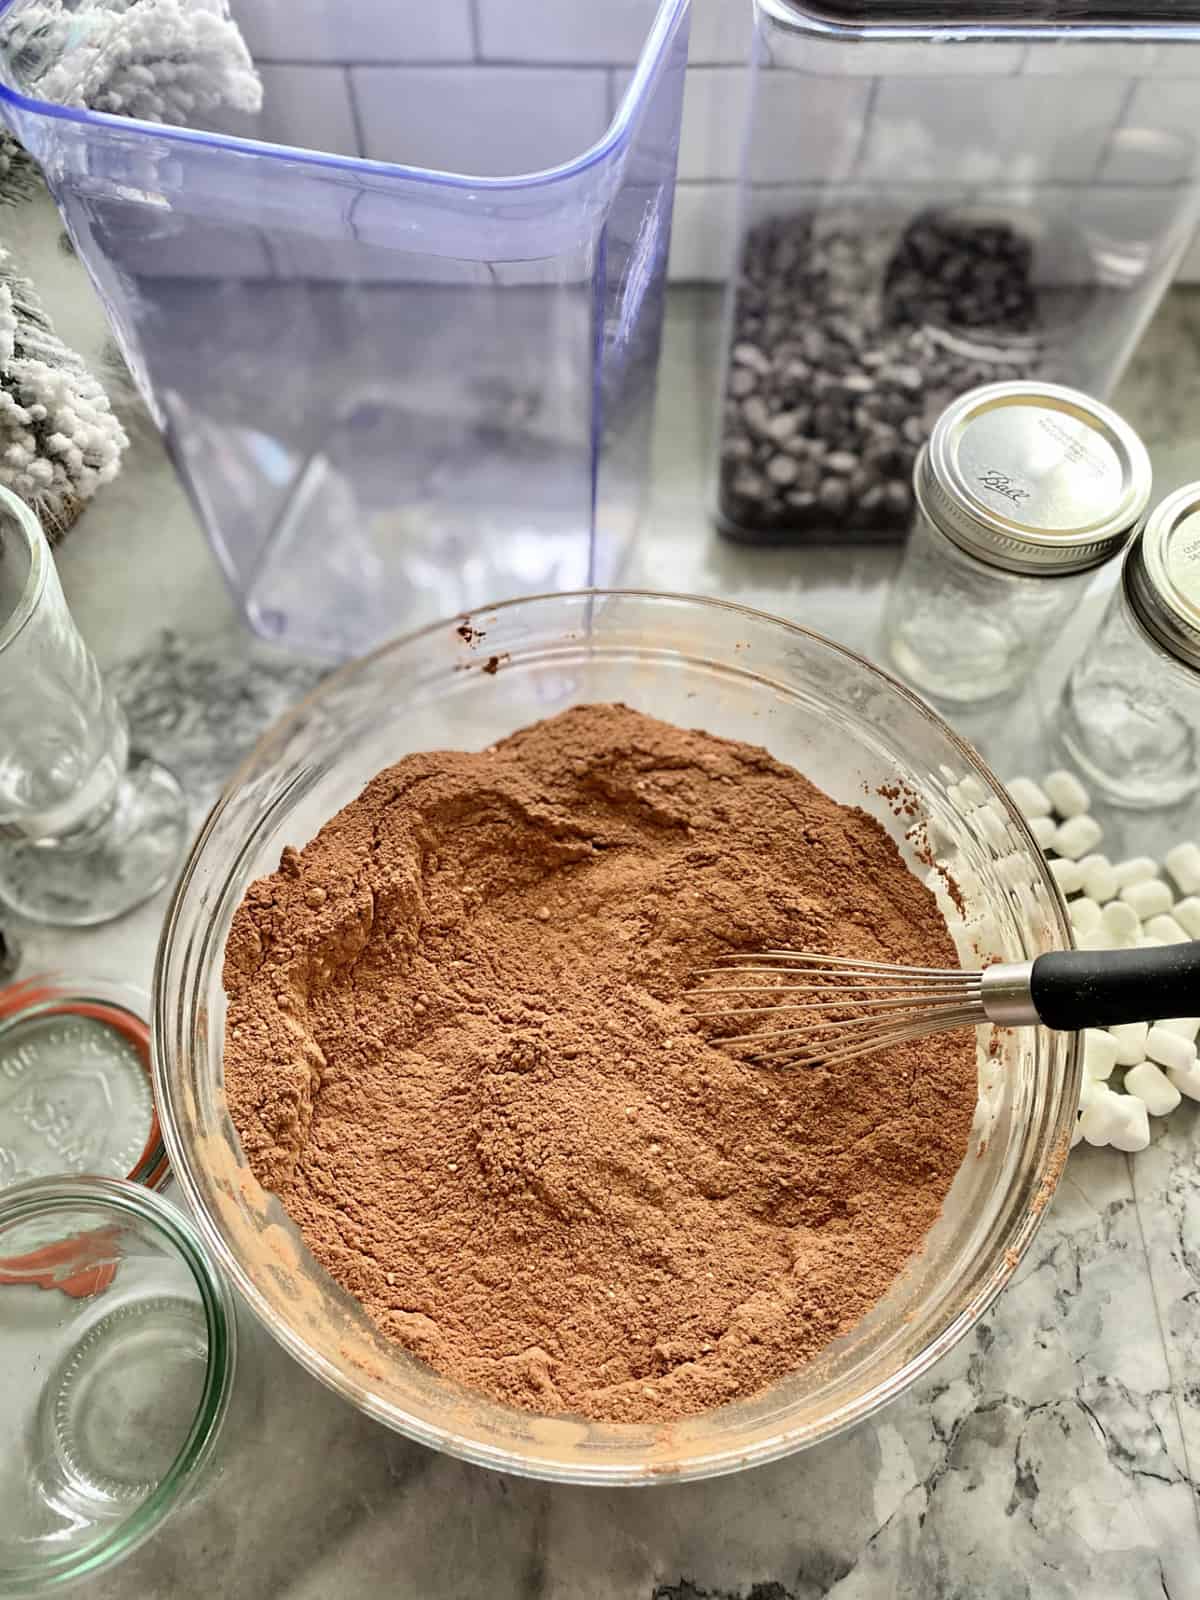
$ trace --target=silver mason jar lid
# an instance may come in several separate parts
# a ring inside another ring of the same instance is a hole
[[[1101,564],[1122,547],[1143,517],[1152,484],[1148,454],[1136,432],[1109,408],[1073,388],[1035,381],[1012,381],[981,386],[959,397],[942,412],[915,467],[916,498],[930,521],[959,547],[986,564],[1012,572],[1048,576],[1078,572]]]
[[[1200,483],[1192,483],[1168,495],[1151,513],[1140,536],[1129,549],[1124,565],[1124,584],[1129,603],[1145,630],[1167,651],[1190,667],[1200,667]]]

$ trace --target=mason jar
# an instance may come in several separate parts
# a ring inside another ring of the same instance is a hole
[[[1067,678],[1054,722],[1057,742],[1065,757],[1114,804],[1143,810],[1169,806],[1200,790],[1200,483],[1192,483],[1171,494],[1155,509],[1125,555],[1121,581],[1095,634]]]
[[[886,606],[883,637],[886,660],[907,681],[934,700],[967,704],[1014,691],[1026,677],[1076,603],[1090,573],[1119,551],[1143,518],[1152,480],[1147,452],[1135,431],[1109,408],[1074,389],[1039,382],[1016,381],[981,386],[960,397],[942,412],[914,468],[915,518],[907,551]]]

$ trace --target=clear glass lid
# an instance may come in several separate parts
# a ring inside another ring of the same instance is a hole
[[[151,1087],[147,1000],[135,990],[97,980],[47,976],[0,988],[0,1190],[34,1178],[70,1174],[131,1179],[155,1188],[165,1177],[167,1166]]]

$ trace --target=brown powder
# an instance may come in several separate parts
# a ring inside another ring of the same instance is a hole
[[[774,1070],[713,1038],[683,1009],[697,969],[722,952],[782,944],[930,965],[958,964],[935,903],[872,817],[834,802],[761,749],[671,727],[617,705],[576,707],[484,752],[411,755],[380,774],[300,852],[286,850],[278,872],[252,885],[233,922],[226,953],[226,1087],[230,1111],[257,1178],[279,1195],[315,1255],[386,1333],[440,1371],[517,1406],[625,1422],[677,1418],[753,1393],[806,1362],[878,1301],[930,1227],[966,1151],[976,1080],[973,1037],[959,1032],[830,1069]]]

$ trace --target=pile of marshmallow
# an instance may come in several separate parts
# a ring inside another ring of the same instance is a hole
[[[1154,859],[1142,856],[1115,862],[1097,851],[1104,830],[1089,813],[1090,797],[1074,773],[1057,769],[1038,783],[1024,776],[1011,779],[1006,788],[1043,849],[1053,853],[1048,865],[1066,899],[1076,946],[1084,950],[1149,947],[1200,938],[1200,846],[1193,842],[1180,843],[1165,854],[1165,877]],[[1182,1017],[1084,1031],[1084,1071],[1079,1114],[1072,1144],[1110,1145],[1132,1153],[1150,1144],[1149,1116],[1169,1116],[1184,1095],[1200,1101],[1200,1072],[1196,1041],[1200,1017]],[[1124,1073],[1120,1088],[1114,1086],[1117,1073]]]

